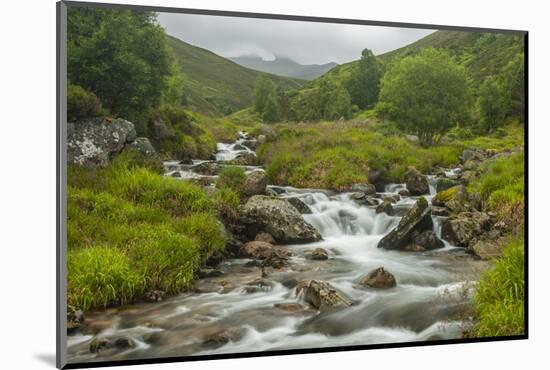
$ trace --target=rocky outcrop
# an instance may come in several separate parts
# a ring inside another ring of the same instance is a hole
[[[476,243],[483,234],[490,230],[494,222],[494,218],[490,214],[482,212],[462,212],[443,221],[441,235],[442,233],[442,238],[448,241],[453,245],[461,247],[468,247]]]
[[[312,212],[308,205],[303,202],[300,198],[295,197],[292,197],[288,198],[284,198],[302,214],[311,214]]]
[[[130,143],[125,146],[124,151],[130,150],[134,150],[140,153],[143,157],[156,158],[158,155],[155,149],[147,137],[137,137],[134,141]]]
[[[249,196],[265,194],[268,182],[267,174],[263,171],[257,170],[247,174],[242,189],[245,196]]]
[[[126,145],[132,143],[137,137],[134,125],[130,122],[123,119],[110,120],[102,118],[91,118],[67,124],[67,162],[70,164],[76,164],[86,166],[106,166],[112,157],[122,151]]]
[[[304,301],[306,302],[316,309],[323,310],[331,308],[344,308],[353,305],[352,300],[334,288],[328,283],[316,280],[303,280],[298,283],[296,287],[296,294],[303,297]]]
[[[250,198],[245,205],[241,207],[239,221],[244,227],[244,234],[250,240],[254,238],[258,233],[263,232],[271,234],[277,242],[282,244],[297,243],[307,243],[321,240],[321,236],[317,230],[305,221],[301,214],[297,211],[295,207],[285,200],[274,197],[257,195]]]
[[[396,227],[380,240],[378,244],[378,248],[393,249],[399,250],[403,249],[412,242],[414,237],[422,232],[433,228],[433,223],[431,217],[431,211],[427,201],[424,197],[420,197],[412,208],[405,214]]]
[[[429,193],[429,185],[426,176],[422,174],[417,170],[413,167],[409,167],[405,175],[405,181],[407,189],[411,195],[421,195]]]
[[[448,209],[451,213],[456,213],[470,210],[469,198],[467,190],[465,186],[461,185],[458,185],[437,193],[435,197],[432,200],[432,205],[439,207],[444,207]]]
[[[361,284],[366,285],[366,286],[378,289],[396,287],[396,280],[393,274],[389,272],[382,267],[378,268],[373,270],[369,272],[366,276],[361,279]]]

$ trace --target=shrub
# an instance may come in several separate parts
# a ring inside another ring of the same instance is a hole
[[[139,295],[144,289],[144,276],[131,269],[129,259],[120,250],[101,246],[75,251],[69,251],[67,258],[68,282],[68,303],[85,310],[95,306],[103,306],[123,304],[130,302],[134,296]]]
[[[105,114],[99,99],[93,92],[86,90],[80,86],[69,84],[67,90],[67,118],[69,122],[73,122],[83,118],[101,116]]]
[[[481,278],[474,294],[474,306],[477,316],[477,321],[470,335],[477,337],[520,335],[524,333],[524,301],[525,297],[524,264],[524,238],[518,238],[510,241],[506,247],[503,255]]]
[[[216,183],[216,187],[222,189],[226,188],[233,190],[236,194],[241,194],[244,183],[246,179],[246,175],[244,170],[240,167],[234,166],[229,166],[222,169],[219,174],[219,177]]]
[[[239,194],[232,190],[227,188],[223,188],[218,190],[215,194],[215,202],[219,217],[227,224],[230,224],[237,220],[238,214],[237,210],[240,203],[240,199]]]

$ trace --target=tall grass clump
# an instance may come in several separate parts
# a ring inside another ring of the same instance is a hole
[[[67,238],[68,242],[68,292],[69,303],[84,310],[92,308],[128,303],[140,299],[146,291],[161,289],[173,294],[188,288],[202,264],[214,253],[224,250],[226,239],[225,232],[218,218],[222,203],[219,199],[212,199],[195,185],[162,176],[147,167],[142,167],[129,157],[119,156],[106,168],[87,168],[70,166],[68,172]],[[226,194],[226,202],[232,198]],[[223,207],[231,207],[229,203]]]
[[[234,166],[227,166],[222,169],[219,173],[218,181],[217,179],[216,183],[216,187],[220,189],[229,189],[233,191],[238,194],[241,192],[246,179],[246,175],[244,169],[240,167]]]
[[[469,335],[477,337],[509,336],[524,334],[525,329],[524,324],[525,281],[524,276],[524,238],[511,239],[504,250],[503,256],[488,270],[482,275],[474,295],[474,308],[477,320],[475,325]]]

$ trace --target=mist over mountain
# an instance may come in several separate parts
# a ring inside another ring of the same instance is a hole
[[[274,60],[265,60],[258,56],[238,56],[240,57],[229,58],[234,62],[240,65],[248,68],[281,76],[304,79],[305,80],[313,80],[324,74],[339,64],[333,62],[319,65],[319,64],[302,65],[287,57],[276,56]]]

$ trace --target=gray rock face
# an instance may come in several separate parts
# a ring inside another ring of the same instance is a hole
[[[440,192],[450,188],[454,186],[458,185],[457,181],[448,178],[442,177],[437,179],[435,187],[436,188],[436,192]]]
[[[328,253],[325,249],[321,248],[316,248],[307,256],[309,259],[316,260],[326,260],[329,258]]]
[[[101,118],[92,118],[79,121],[75,123],[68,123],[67,140],[67,160],[69,164],[75,164],[87,166],[106,166],[112,157],[122,151],[126,144],[133,142],[136,138],[136,133],[134,125],[130,122],[123,119],[117,119],[112,121]]]
[[[466,187],[462,185],[458,185],[437,193],[435,197],[432,200],[432,205],[439,207],[443,207],[447,208],[451,212],[456,213],[465,211],[470,210],[469,197]]]
[[[453,245],[461,247],[468,247],[476,242],[480,236],[489,231],[494,222],[493,218],[489,214],[482,212],[462,212],[445,220],[442,224],[442,237]]]
[[[124,150],[135,150],[142,154],[143,156],[148,157],[153,157],[151,158],[157,157],[157,152],[153,146],[150,142],[148,138],[144,137],[138,137],[138,138],[125,146]]]
[[[401,250],[403,249],[412,243],[414,237],[422,232],[433,228],[433,223],[431,217],[431,211],[427,201],[424,197],[420,197],[412,208],[405,214],[396,227],[380,240],[378,244],[378,248]]]
[[[256,195],[265,194],[268,182],[267,174],[263,171],[253,171],[247,175],[243,187],[243,191],[246,196],[251,196]]]
[[[361,192],[365,194],[366,195],[373,195],[376,193],[376,189],[375,185],[371,184],[355,184],[351,187],[351,191],[356,192]]]
[[[412,245],[420,248],[424,250],[430,250],[442,248],[444,247],[444,243],[438,238],[434,232],[430,230],[426,230],[413,238]]]
[[[385,198],[381,204],[377,206],[376,211],[377,215],[379,213],[386,213],[386,214],[391,216],[394,215],[394,210],[392,204],[392,200],[389,198],[386,199]]]
[[[302,214],[311,214],[312,212],[308,205],[306,204],[300,199],[296,197],[292,197],[290,198],[286,198],[287,201],[293,206]]]
[[[422,174],[417,170],[413,167],[410,167],[407,171],[405,175],[405,181],[407,189],[411,195],[421,195],[429,193],[429,185],[426,176]]]
[[[215,162],[207,161],[198,164],[192,167],[192,170],[197,173],[204,175],[208,175],[211,176],[216,175],[220,170],[220,166]]]
[[[257,195],[251,197],[241,209],[240,216],[240,223],[245,226],[244,232],[249,240],[254,238],[258,233],[263,232],[270,233],[278,243],[307,243],[321,240],[321,236],[317,230],[305,221],[301,214],[297,211],[295,207],[285,200],[267,196]]]
[[[465,149],[462,154],[461,158],[462,160],[463,165],[464,164],[469,161],[473,160],[474,161],[482,161],[486,159],[487,159],[487,154],[482,150],[475,148],[471,148],[469,149]]]
[[[316,309],[323,310],[329,308],[344,308],[353,305],[352,300],[344,295],[344,294],[338,291],[329,284],[325,282],[316,280],[303,280],[298,283],[296,287],[296,295],[303,295],[304,302],[306,302]]]
[[[370,287],[378,289],[396,287],[396,280],[393,274],[389,272],[382,267],[376,269],[369,272],[361,281],[362,284]]]

